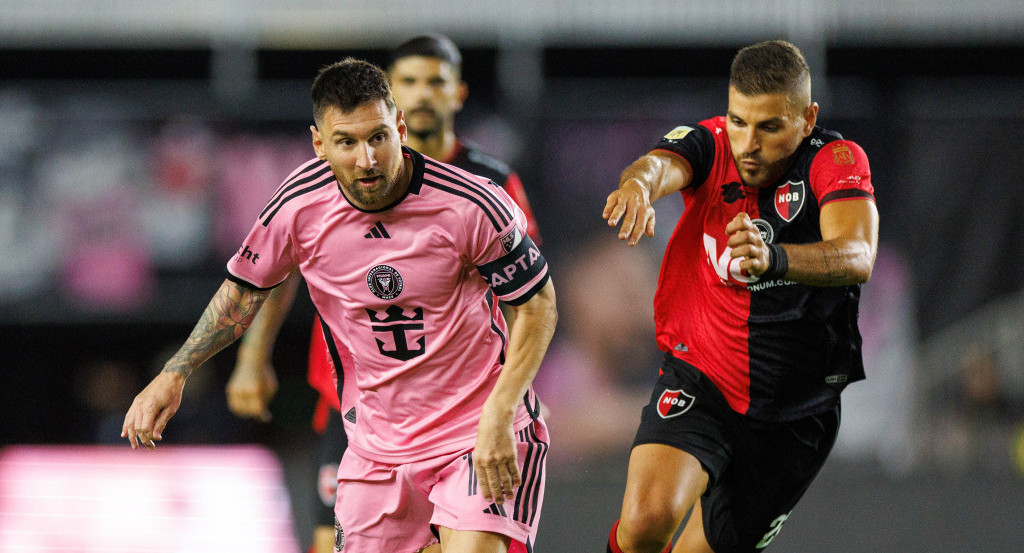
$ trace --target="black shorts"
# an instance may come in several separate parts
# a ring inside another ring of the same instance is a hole
[[[669,445],[694,455],[709,474],[709,485],[701,500],[705,536],[715,553],[759,552],[773,539],[824,463],[836,439],[840,417],[839,404],[824,412],[787,422],[765,422],[755,420],[733,411],[721,393],[707,377],[696,368],[673,357],[666,356],[662,375],[656,384],[650,403],[644,407],[634,445],[653,443]]]
[[[317,487],[314,508],[316,524],[320,526],[329,526],[333,528],[335,524],[335,515],[334,510],[337,488],[337,474],[339,465],[348,443],[341,414],[331,408],[325,432],[318,437],[318,470]]]

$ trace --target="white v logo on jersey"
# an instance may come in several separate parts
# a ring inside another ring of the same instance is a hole
[[[724,282],[728,282],[731,278],[740,283],[749,283],[757,281],[758,277],[751,276],[743,274],[740,264],[741,258],[731,258],[731,247],[726,247],[723,252],[719,255],[717,251],[717,240],[706,233],[703,236],[705,251],[709,264],[713,267],[720,279]]]

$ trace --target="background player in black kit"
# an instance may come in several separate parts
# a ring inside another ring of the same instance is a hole
[[[618,236],[634,246],[643,235],[654,236],[654,200],[681,191],[686,207],[667,247],[655,297],[656,340],[666,356],[650,405],[645,406],[630,459],[621,517],[609,534],[609,552],[760,552],[771,542],[831,451],[839,426],[839,393],[847,383],[864,378],[857,321],[859,285],[869,279],[876,254],[878,220],[867,159],[861,147],[815,125],[819,106],[811,101],[810,71],[797,47],[776,40],[743,48],[734,58],[730,75],[727,115],[671,130],[654,149],[623,171],[618,189],[610,194],[603,214],[611,227],[623,223]],[[693,512],[673,549],[670,541],[692,506]]]

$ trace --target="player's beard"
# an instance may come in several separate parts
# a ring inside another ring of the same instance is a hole
[[[778,180],[784,173],[790,162],[790,158],[786,158],[768,163],[761,159],[757,155],[734,156],[734,163],[744,185],[754,187],[760,187],[768,185]],[[757,168],[753,171],[743,168],[742,163],[745,160],[753,161],[759,164]]]
[[[396,187],[398,180],[397,176],[390,176],[382,171],[374,171],[361,175],[357,175],[345,186],[345,190],[351,200],[369,209],[383,208],[394,200],[391,196]],[[371,188],[364,188],[358,179],[380,177],[379,181]]]
[[[408,133],[421,141],[426,141],[432,137],[440,134],[443,130],[443,123],[442,119],[434,109],[428,106],[420,106],[411,110],[407,113],[406,122]]]

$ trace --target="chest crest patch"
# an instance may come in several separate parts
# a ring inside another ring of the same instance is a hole
[[[403,290],[404,286],[402,277],[397,270],[387,265],[377,265],[368,272],[366,279],[368,287],[373,294],[379,298],[386,300],[390,300],[399,296]]]
[[[788,180],[786,183],[778,187],[775,193],[774,200],[774,206],[777,213],[781,218],[787,222],[791,222],[801,211],[805,204],[806,192],[806,187],[804,181],[793,182]]]

